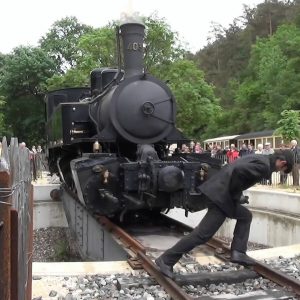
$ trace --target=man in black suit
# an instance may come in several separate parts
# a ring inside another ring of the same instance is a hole
[[[250,155],[243,157],[224,167],[217,173],[197,188],[200,195],[199,201],[206,199],[208,211],[199,224],[189,235],[185,236],[180,240],[171,248],[166,251],[155,261],[163,274],[171,278],[173,277],[173,267],[182,255],[190,251],[195,247],[205,243],[216,233],[227,217],[237,220],[234,232],[233,240],[231,246],[231,261],[237,263],[244,265],[251,265],[255,264],[254,260],[246,255],[247,245],[252,218],[252,214],[248,209],[241,205],[241,199],[245,196],[241,193],[263,179],[269,179],[273,171],[282,171],[288,174],[292,170],[294,161],[292,152],[289,150],[284,150],[279,153],[275,153],[267,156],[263,155]]]

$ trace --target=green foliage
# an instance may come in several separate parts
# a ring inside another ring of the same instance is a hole
[[[81,36],[91,31],[92,27],[79,23],[76,17],[66,17],[54,23],[47,34],[40,41],[41,48],[49,54],[52,59],[56,62],[59,73],[64,73],[71,67],[75,67],[80,54],[78,46],[78,42]]]
[[[222,27],[220,24],[214,23],[212,25],[211,35],[208,40],[208,44],[205,47],[195,54],[194,59],[196,62],[205,73],[208,81],[216,85],[217,95],[222,96],[221,103],[231,100],[225,97],[224,92],[230,80],[234,78],[238,79],[244,75],[244,71],[250,59],[251,47],[258,37],[265,38],[273,35],[279,26],[296,18],[299,11],[300,5],[299,1],[284,1],[272,0],[270,1],[265,1],[253,8],[244,5],[244,12],[242,16],[233,20],[232,24],[227,28]]]
[[[300,137],[300,110],[284,110],[281,114],[282,118],[278,121],[278,125],[280,125],[281,126],[277,128],[276,133],[281,135],[283,137],[284,141],[288,143],[289,142],[294,139],[299,139]]]
[[[95,29],[91,32],[83,36],[79,41],[79,48],[82,54],[79,68],[87,73],[93,69],[98,67],[113,66],[117,66],[116,45],[116,33],[114,25],[109,25],[98,29]]]
[[[168,80],[171,89],[175,96],[177,104],[177,126],[187,135],[194,138],[198,138],[204,134],[208,124],[214,122],[214,120],[220,111],[218,100],[215,96],[212,86],[211,86],[205,82],[203,72],[199,70],[193,62],[186,60],[178,60],[176,61],[156,70],[160,75],[161,79]]]
[[[48,81],[48,85],[49,89],[55,89],[76,86],[77,84],[86,85],[88,82],[89,74],[94,68],[105,67],[117,67],[116,31],[117,22],[112,22],[106,26],[96,29],[90,29],[87,33],[82,35],[77,42],[77,49],[76,53],[80,53],[76,58],[76,67],[67,70],[65,74],[60,75],[56,75]],[[172,31],[170,27],[164,19],[159,18],[155,15],[143,18],[146,27],[145,36],[145,67],[147,71],[155,72],[155,68],[183,57],[184,51],[179,41],[177,33]]]
[[[5,120],[4,109],[6,105],[6,102],[4,97],[2,96],[0,96],[0,133],[1,133],[0,137],[6,136],[7,132],[5,125]]]
[[[45,90],[45,81],[54,74],[55,68],[55,64],[42,49],[31,47],[24,47],[15,48],[12,54],[6,56],[5,64],[2,69],[2,76],[0,84],[0,89],[2,94],[9,97],[9,96],[16,97],[25,95],[40,96]]]
[[[248,74],[238,88],[235,99],[235,105],[232,111],[240,113],[240,118],[236,120],[236,126],[241,132],[252,131],[263,129],[273,129],[277,127],[277,123],[283,110],[287,110],[300,109],[300,103],[299,99],[300,93],[300,59],[300,30],[294,25],[282,25],[273,36],[267,39],[259,39],[252,49],[251,56],[247,70]]]
[[[146,28],[145,43],[145,66],[146,70],[152,73],[154,69],[158,66],[166,64],[171,62],[177,59],[183,58],[185,52],[178,37],[177,32],[172,31],[170,27],[166,22],[165,19],[157,17],[157,15],[153,15],[143,19]]]
[[[12,135],[17,136],[20,140],[24,140],[28,144],[42,142],[44,138],[44,110],[43,95],[46,89],[46,80],[54,74],[55,70],[55,64],[46,54],[42,49],[30,47],[18,47],[10,54],[5,57],[5,62],[2,67],[0,74],[1,78],[0,83],[0,95],[6,104],[3,110],[5,127],[2,131],[9,136]]]
[[[222,108],[222,114],[217,117],[216,124],[211,124],[209,130],[214,128],[217,135],[222,134],[231,134],[276,128],[281,112],[286,109],[299,109],[299,77],[300,64],[299,55],[300,1],[281,1],[265,1],[253,8],[245,6],[243,15],[233,21],[229,27],[225,28],[218,24],[213,24],[211,35],[207,45],[192,57],[195,62],[204,72],[208,82],[215,85],[216,94],[220,99],[220,104]]]
[[[71,256],[69,244],[67,240],[59,240],[61,241],[57,241],[54,247],[54,253],[52,257],[52,260],[56,262],[70,261],[70,258]]]
[[[49,91],[58,89],[63,88],[73,87],[84,86],[88,86],[89,84],[89,74],[88,72],[84,72],[81,70],[77,68],[73,69],[69,69],[64,75],[60,74],[56,74],[47,80],[47,88]]]

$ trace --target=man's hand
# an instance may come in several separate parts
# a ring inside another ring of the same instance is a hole
[[[239,204],[249,204],[249,200],[248,202],[249,196],[246,196],[242,195],[239,202],[241,203]]]

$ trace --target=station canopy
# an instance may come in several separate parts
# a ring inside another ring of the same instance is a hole
[[[268,131],[263,131],[247,133],[240,135],[236,136],[236,138],[237,140],[252,139],[263,137],[269,137],[273,136],[274,130],[266,130]]]
[[[235,138],[239,136],[237,135],[233,135],[229,136],[224,136],[210,139],[204,140],[205,143],[209,143],[220,142],[228,140],[237,139]]]

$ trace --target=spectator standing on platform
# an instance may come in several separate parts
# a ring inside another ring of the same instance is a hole
[[[266,142],[265,145],[264,149],[262,150],[262,154],[265,155],[269,155],[274,154],[274,150],[271,148],[271,144],[268,142]],[[272,185],[272,175],[269,180],[267,180],[269,181],[264,183],[266,184]]]
[[[241,148],[239,152],[239,156],[242,157],[245,155],[249,154],[248,153],[247,145],[244,143],[243,143]]]
[[[42,151],[43,151],[41,146],[39,145],[38,144],[37,151],[38,153],[42,153]]]
[[[210,152],[211,153],[213,149],[213,148],[212,144],[208,144],[210,145],[207,145],[206,150],[206,152]]]
[[[263,155],[267,155],[274,154],[274,150],[271,148],[271,144],[268,142],[266,142],[265,145],[265,147],[262,152]]]
[[[224,148],[223,153],[225,156],[229,150],[229,146],[225,146],[225,150]]]
[[[293,179],[293,185],[295,186],[299,186],[299,178],[300,160],[300,149],[298,145],[296,140],[292,140],[291,143],[291,151],[293,152],[294,156],[294,162],[295,162],[292,173]]]
[[[215,156],[220,157],[223,153],[223,151],[220,144],[217,144],[216,149],[216,151]]]
[[[195,148],[195,142],[192,140],[190,143],[190,152],[194,152]]]
[[[185,144],[183,144],[181,148],[181,153],[190,153],[189,147]]]
[[[257,147],[257,151],[256,149],[255,154],[263,154],[263,144],[258,144]]]
[[[286,184],[287,180],[287,176],[288,176],[287,174],[281,171],[280,172],[280,184]],[[283,151],[287,149],[287,148],[285,144],[281,144],[280,146],[280,150],[278,151]]]
[[[232,163],[234,161],[239,157],[239,153],[236,149],[235,145],[233,144],[231,144],[230,149],[226,154],[228,162],[228,163]]]
[[[203,153],[203,150],[201,146],[200,142],[197,142],[195,146],[195,153]]]
[[[254,152],[252,144],[250,144],[248,145],[247,154],[255,154],[255,150]]]

